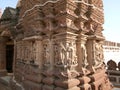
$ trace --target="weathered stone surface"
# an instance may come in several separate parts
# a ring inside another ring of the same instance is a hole
[[[103,51],[103,44],[104,38],[102,32],[102,24],[104,23],[103,10],[103,5],[102,0],[92,0],[88,2],[87,0],[39,0],[41,1],[35,0],[20,0],[17,7],[14,11],[15,13],[15,17],[10,19],[17,21],[11,26],[16,28],[8,28],[11,24],[12,21],[7,19],[7,23],[10,24],[7,28],[7,30],[12,29],[11,32],[13,34],[14,46],[14,75],[10,85],[12,88],[12,90],[17,90],[21,89],[28,90],[106,90],[107,87],[110,90],[112,89],[110,85],[109,81],[105,73],[105,69]],[[6,25],[3,19],[2,22],[3,22],[2,26]],[[11,15],[14,16],[13,12]]]

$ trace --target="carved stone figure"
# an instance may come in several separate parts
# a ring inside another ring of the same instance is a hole
[[[44,53],[44,61],[45,63],[43,64],[50,64],[50,54],[49,45],[50,44],[46,43],[43,45],[44,51],[43,55]]]
[[[83,67],[86,68],[88,66],[87,55],[86,46],[82,44],[81,47],[83,56],[81,57],[83,57],[82,60]]]
[[[104,59],[103,54],[103,48],[101,43],[100,42],[96,42],[95,45],[95,64],[93,65],[98,66],[102,64],[103,64],[103,57]]]

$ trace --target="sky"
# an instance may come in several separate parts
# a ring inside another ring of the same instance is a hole
[[[12,7],[16,7],[16,5],[18,0],[0,0],[0,7],[2,10],[2,12],[5,8],[6,7],[10,7],[8,6]]]
[[[107,40],[118,42],[120,43],[120,0],[104,0],[104,15],[105,17],[104,30],[103,32],[105,37],[106,37]]]

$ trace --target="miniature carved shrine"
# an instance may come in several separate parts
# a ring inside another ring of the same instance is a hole
[[[9,19],[4,19],[4,16],[1,21],[3,27],[5,24],[8,31],[10,29],[11,36],[14,43],[14,60],[13,77],[11,80],[11,85],[12,90],[111,90],[111,85],[108,78],[106,74],[104,62],[103,47],[104,38],[102,33],[104,20],[103,9],[103,5],[102,0],[20,0],[15,10],[12,10],[17,13],[12,13],[12,16],[17,15],[14,17]],[[6,22],[11,24],[13,21],[12,27],[8,28],[8,24],[6,26]],[[7,32],[4,34],[3,32],[3,37]],[[1,61],[0,64],[1,66]]]

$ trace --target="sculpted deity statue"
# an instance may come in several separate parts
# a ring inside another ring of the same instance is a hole
[[[45,63],[43,64],[50,64],[50,51],[48,45],[49,44],[46,44],[42,47],[44,47],[44,59]]]
[[[87,53],[86,48],[84,44],[81,45],[82,53],[82,63],[84,68],[86,68],[88,65],[87,57]]]

